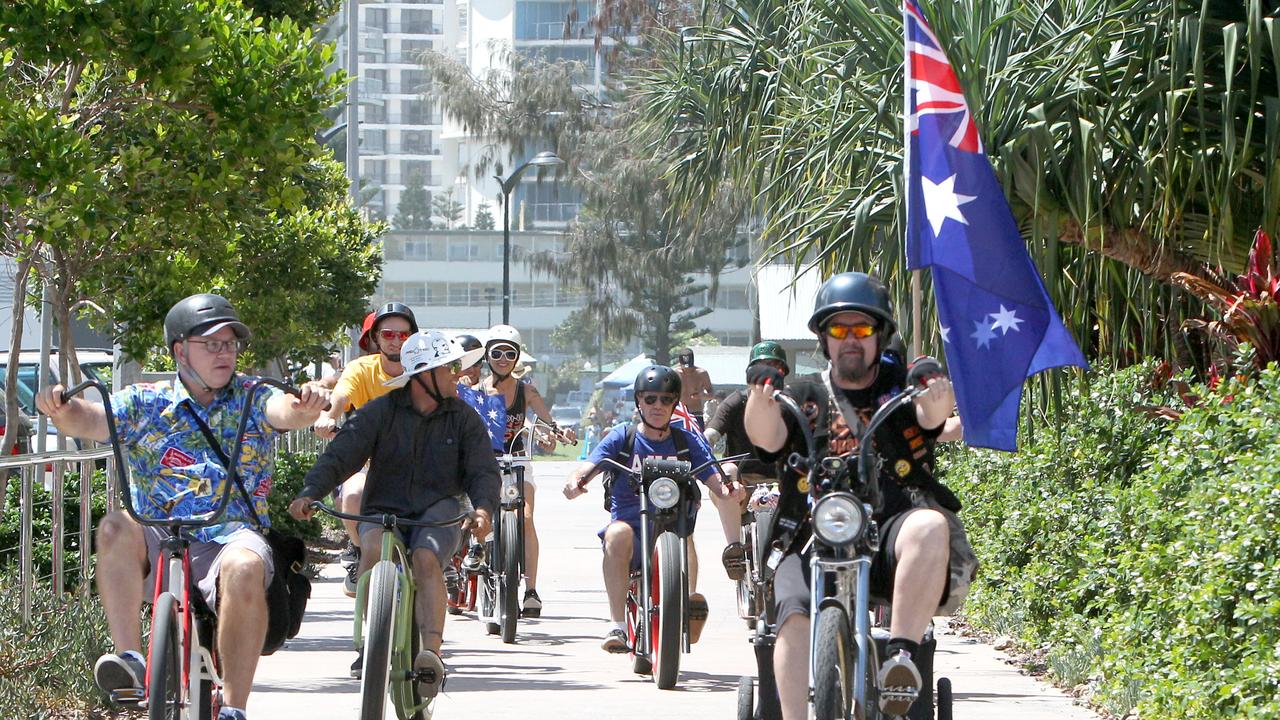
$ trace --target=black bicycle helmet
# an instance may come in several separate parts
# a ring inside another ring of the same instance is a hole
[[[231,328],[239,339],[247,339],[251,335],[249,328],[241,322],[232,305],[222,296],[214,294],[197,294],[182,299],[169,310],[164,321],[164,328],[166,347],[172,351],[173,344],[193,336],[202,334],[216,325],[224,325]]]
[[[455,340],[461,345],[463,349],[469,351],[477,349],[481,349],[483,345],[479,339],[473,335],[464,333],[456,336]]]
[[[882,340],[891,336],[896,329],[893,305],[888,290],[882,282],[873,276],[858,272],[848,272],[834,275],[821,286],[815,298],[815,309],[807,324],[811,332],[819,334],[829,318],[841,312],[854,311],[861,312],[875,318],[879,323],[879,333]]]
[[[637,375],[633,387],[633,398],[638,402],[639,395],[644,392],[668,393],[680,396],[682,385],[679,373],[670,367],[661,365],[654,365],[646,368]]]
[[[375,333],[381,322],[388,317],[397,316],[404,318],[410,323],[410,333],[417,333],[419,329],[414,315],[412,311],[407,305],[397,302],[388,302],[383,305],[377,310],[372,327]]]

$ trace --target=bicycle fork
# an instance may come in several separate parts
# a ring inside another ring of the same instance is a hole
[[[844,612],[846,618],[853,618],[855,640],[857,651],[853,682],[853,696],[857,702],[866,697],[865,676],[868,659],[870,637],[869,618],[866,610],[869,600],[869,573],[871,557],[862,555],[849,559],[820,558],[815,551],[810,561],[810,597],[811,619],[809,629],[808,675],[808,718],[812,720],[815,716],[817,673],[815,649],[818,641],[818,616],[822,608],[837,604]],[[833,592],[830,596],[826,592],[828,575],[832,576]],[[850,608],[851,595],[855,603]]]

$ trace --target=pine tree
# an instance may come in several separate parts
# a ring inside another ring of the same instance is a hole
[[[463,206],[457,201],[445,194],[441,194],[432,198],[431,207],[432,215],[442,220],[445,228],[453,228],[463,216]]]
[[[474,218],[474,227],[478,230],[493,230],[495,227],[495,220],[487,202],[481,202],[478,206]]]
[[[421,174],[412,174],[409,179],[406,188],[401,194],[393,224],[397,230],[431,230],[432,200],[431,194],[427,191]]]

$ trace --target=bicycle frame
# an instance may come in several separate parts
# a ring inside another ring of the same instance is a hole
[[[171,595],[177,603],[176,641],[179,649],[180,677],[177,702],[181,715],[192,720],[210,720],[218,713],[217,698],[224,683],[218,662],[213,621],[207,625],[208,643],[201,637],[205,619],[196,616],[193,607],[190,573],[190,539],[182,534],[183,528],[196,528],[211,525],[223,516],[230,503],[231,490],[238,481],[239,471],[238,464],[226,469],[227,475],[218,505],[210,512],[197,517],[155,519],[142,516],[135,507],[130,489],[128,465],[124,461],[109,392],[101,382],[91,379],[63,391],[63,399],[69,399],[93,386],[101,395],[121,489],[122,504],[129,516],[141,526],[161,527],[169,533],[162,541],[153,563],[157,575],[152,597],[152,623],[155,628],[162,595]],[[255,393],[264,386],[272,386],[294,395],[300,394],[297,389],[280,381],[268,378],[259,378],[246,389],[249,397],[241,414],[234,448],[242,447]],[[141,696],[129,691],[117,691],[112,700],[150,707],[152,698],[151,675],[148,671]],[[202,682],[210,682],[208,697],[191,689],[194,682],[198,688]],[[148,647],[147,665],[151,669],[155,652],[153,635]]]

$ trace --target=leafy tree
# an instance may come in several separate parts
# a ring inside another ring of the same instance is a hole
[[[493,230],[495,226],[495,220],[487,202],[481,202],[478,206],[474,218],[474,227],[478,230]]]
[[[378,227],[366,224],[349,208],[342,168],[316,144],[315,135],[328,125],[322,111],[337,102],[344,77],[327,73],[333,47],[321,44],[290,13],[309,23],[324,2],[266,4],[282,13],[265,19],[235,0],[159,4],[138,0],[86,4],[37,0],[0,5],[0,168],[0,250],[18,259],[14,310],[27,301],[34,282],[48,284],[65,360],[71,356],[70,313],[77,301],[92,298],[109,316],[90,318],[117,336],[128,354],[140,359],[160,344],[162,315],[177,298],[210,289],[228,294],[256,332],[249,362],[260,365],[274,357],[322,356],[318,350],[339,340],[341,329],[358,321],[379,274]],[[22,325],[18,310],[11,349],[16,352]],[[73,366],[61,375],[74,379],[79,370]]]
[[[432,198],[432,216],[442,219],[445,229],[453,228],[462,217],[464,210],[462,204],[446,194],[441,193]]]
[[[1274,3],[1110,0],[963,0],[921,5],[948,52],[989,152],[1051,293],[1076,335],[1100,353],[1126,362],[1145,352],[1171,353],[1178,339],[1176,318],[1199,314],[1198,304],[1167,284],[1176,271],[1204,276],[1219,265],[1236,272],[1243,266],[1254,227],[1274,233],[1280,221],[1280,129],[1276,95],[1280,52]],[[771,254],[833,269],[874,268],[905,290],[902,238],[902,10],[897,0],[854,0],[850,2],[757,0],[728,6],[699,26],[654,34],[661,63],[637,85],[646,98],[651,139],[667,142],[677,194],[695,213],[729,178],[745,186],[767,220]]]
[[[432,226],[431,218],[433,202],[430,193],[426,190],[422,175],[415,173],[410,176],[405,189],[401,194],[393,224],[397,230],[429,230]]]

